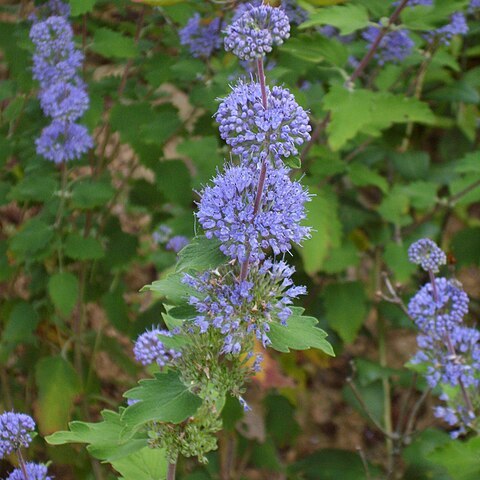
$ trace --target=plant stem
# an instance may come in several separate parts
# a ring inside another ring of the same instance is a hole
[[[172,462],[174,463],[169,463],[167,473],[167,479],[165,480],[175,480],[176,470],[176,462]]]
[[[260,209],[266,177],[268,159],[264,157],[262,161],[254,206],[253,214],[255,217]],[[268,109],[268,107],[265,76],[263,64],[263,58],[257,58],[257,69],[261,91],[263,109]],[[247,277],[250,258],[250,251],[248,251],[246,259],[241,266],[240,281],[244,281]]]
[[[16,453],[20,467],[21,470],[24,478],[26,480],[30,480],[26,467],[26,464],[20,449],[19,447],[16,451]]]

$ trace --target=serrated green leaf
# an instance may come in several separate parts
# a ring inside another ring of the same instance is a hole
[[[74,399],[81,391],[79,378],[73,366],[61,356],[56,356],[52,357],[44,357],[38,362],[35,368],[35,378],[38,389],[38,397],[35,409],[40,432],[44,435],[66,428],[72,410],[74,405]]]
[[[360,187],[365,186],[373,185],[377,187],[385,194],[388,190],[388,183],[386,179],[371,168],[359,163],[353,163],[349,168],[349,176],[353,184]]]
[[[409,98],[402,95],[396,95],[386,92],[373,92],[368,90],[358,89],[351,91],[336,84],[324,97],[324,108],[331,111],[331,120],[327,128],[330,146],[335,150],[342,148],[345,144],[359,133],[365,133],[372,136],[377,136],[385,129],[396,123],[404,123],[415,122],[431,124],[436,119],[427,104],[413,98]]]
[[[107,58],[118,58],[122,59],[135,57],[137,54],[137,47],[133,38],[127,37],[120,33],[105,27],[95,30],[93,41],[91,48],[93,51]]]
[[[303,242],[299,252],[303,260],[305,270],[309,275],[313,275],[320,270],[327,255],[330,248],[336,247],[340,245],[341,230],[341,224],[338,217],[338,205],[336,196],[330,190],[326,189],[321,190],[311,188],[310,190],[313,195],[312,200],[306,205],[307,211],[307,219],[304,223],[312,227],[311,237]]]
[[[57,273],[50,277],[48,284],[48,291],[53,303],[60,313],[67,316],[72,312],[77,302],[79,293],[79,283],[77,277],[71,273],[67,272]]]
[[[180,251],[178,255],[179,259],[176,268],[177,272],[189,270],[203,271],[213,269],[227,262],[227,258],[219,249],[221,242],[216,239],[209,239],[204,236],[200,236],[194,238],[191,242]]]
[[[335,6],[321,9],[315,13],[311,14],[309,20],[302,24],[300,28],[306,28],[319,25],[330,25],[339,29],[341,35],[347,35],[361,29],[365,28],[369,23],[369,17],[368,12],[362,5],[348,4],[349,5]]]
[[[150,291],[159,297],[165,299],[166,303],[177,305],[180,304],[185,303],[185,298],[188,298],[192,293],[192,289],[182,282],[183,274],[179,273],[168,275],[166,278],[155,281],[151,284],[144,286],[140,291]]]
[[[321,350],[328,355],[335,356],[331,345],[326,339],[327,333],[316,326],[319,321],[313,317],[302,316],[298,309],[292,308],[293,313],[287,321],[286,327],[276,322],[270,322],[270,330],[267,335],[272,342],[270,347],[281,352],[288,352],[291,350],[304,350],[312,348],[316,348]]]
[[[97,260],[102,258],[105,254],[103,247],[99,240],[91,237],[83,237],[81,234],[73,233],[66,238],[65,245],[65,254],[69,257],[75,260]]]
[[[457,440],[452,441],[446,445],[437,449],[432,453],[428,455],[428,459],[443,466],[447,469],[453,480],[477,480],[480,476],[480,437],[474,437],[464,442]]]
[[[323,298],[326,311],[326,318],[331,328],[337,332],[345,343],[349,343],[353,342],[367,315],[367,298],[363,287],[360,282],[347,282],[327,285],[323,292]]]
[[[180,380],[177,373],[170,371],[166,373],[156,374],[154,379],[141,380],[138,387],[132,389],[126,392],[124,396],[129,399],[140,400],[132,405],[129,405],[122,415],[121,419],[125,424],[127,432],[134,432],[143,425],[151,421],[158,421],[175,423],[179,423],[193,415],[200,406],[202,402],[200,398],[189,391],[188,389]]]
[[[291,39],[282,46],[280,50],[287,52],[295,57],[308,62],[317,63],[324,61],[339,67],[344,67],[348,59],[348,51],[344,45],[338,41],[319,36],[314,38],[308,37],[295,37]]]
[[[114,469],[118,471],[122,476],[122,480],[162,480],[166,478],[168,464],[165,451],[161,449],[146,447],[141,450],[134,453],[125,458],[119,459],[111,462]]]
[[[89,423],[77,421],[68,423],[69,431],[58,431],[45,438],[47,442],[52,445],[63,445],[69,443],[84,443],[89,444],[87,448],[91,455],[98,459],[111,462],[122,459],[146,447],[148,440],[144,437],[136,436],[130,439],[126,442],[121,441],[121,433],[125,426],[121,420],[121,413],[105,410],[101,413],[103,421],[95,423]]]
[[[107,203],[111,200],[115,193],[115,190],[109,182],[103,181],[92,181],[90,180],[76,183],[72,190],[71,204],[73,208],[86,209],[92,209],[98,207],[105,207]]]

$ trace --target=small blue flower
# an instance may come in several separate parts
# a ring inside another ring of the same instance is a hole
[[[221,32],[223,27],[221,19],[217,17],[211,20],[202,19],[200,15],[196,13],[179,32],[181,44],[187,46],[194,57],[202,57],[207,58],[211,56],[214,51],[220,48],[221,44]]]
[[[447,259],[445,253],[438,247],[436,243],[429,239],[425,238],[426,239],[421,239],[413,243],[408,250],[408,254],[410,262],[420,265],[426,272],[430,271],[434,273],[438,272],[440,266],[446,264]]]
[[[138,337],[133,349],[135,358],[141,364],[146,366],[155,363],[162,367],[172,363],[181,356],[181,352],[175,350],[167,347],[163,344],[161,338],[164,337],[172,337],[171,332],[157,328],[145,332]]]
[[[276,86],[271,89],[267,86],[267,109],[263,108],[261,87],[258,83],[246,83],[240,82],[221,103],[216,114],[216,119],[219,124],[220,135],[232,148],[233,153],[241,156],[246,162],[254,158],[258,160],[261,155],[271,155],[277,162],[281,162],[281,158],[293,156],[298,154],[298,146],[310,140],[310,133],[311,129],[308,116],[304,109],[297,104],[293,95],[286,89]]]
[[[225,29],[225,49],[234,53],[239,59],[251,61],[263,57],[272,50],[273,46],[282,44],[284,40],[288,38],[290,34],[290,26],[288,18],[284,11],[280,8],[274,8],[268,5],[261,5],[257,7],[250,5],[245,13]]]
[[[408,307],[409,314],[422,332],[429,335],[433,334],[437,337],[442,337],[459,325],[468,310],[469,299],[466,293],[459,287],[455,281],[444,278],[437,278],[435,281],[435,290],[438,298],[434,300],[434,290],[432,284],[428,283],[422,287],[419,291],[410,301]]]
[[[401,29],[387,32],[380,42],[375,58],[377,58],[379,65],[383,65],[386,63],[397,63],[402,61],[411,54],[414,46],[414,42],[410,37],[408,31]],[[381,27],[379,26],[371,26],[362,33],[362,37],[371,45],[379,35]]]
[[[33,419],[25,414],[17,413],[13,412],[6,412],[0,415],[0,460],[14,451],[22,447],[28,447],[32,440],[31,434],[34,430],[36,425]]]
[[[47,467],[46,465],[27,462],[26,465],[26,469],[29,480],[53,480],[53,477],[47,475]],[[5,480],[25,480],[24,474],[20,468],[18,468],[13,471],[10,474]]]
[[[214,178],[214,185],[205,188],[196,215],[208,238],[216,237],[222,242],[220,249],[225,255],[243,262],[248,258],[252,261],[265,258],[265,250],[272,249],[275,255],[289,251],[292,243],[298,244],[309,236],[310,228],[299,224],[306,218],[305,204],[309,199],[309,195],[298,182],[291,181],[288,175],[288,170],[268,168],[265,180],[261,208],[254,214],[254,207],[260,172],[251,168],[239,166],[227,168],[225,173]]]

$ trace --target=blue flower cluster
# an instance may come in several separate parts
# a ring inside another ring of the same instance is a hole
[[[269,169],[266,174],[263,192],[263,208],[257,213],[254,206],[260,174],[260,170],[244,166],[230,166],[225,173],[214,178],[214,185],[205,188],[196,215],[208,238],[217,237],[222,243],[220,249],[225,255],[243,262],[249,258],[253,261],[265,258],[265,250],[271,248],[276,255],[289,251],[292,243],[298,244],[309,235],[310,228],[299,224],[306,217],[304,204],[309,200],[309,195],[298,182],[290,180],[287,168]]]
[[[440,266],[446,264],[447,259],[445,253],[436,244],[436,243],[429,239],[422,239],[416,242],[415,242],[409,247],[408,252],[409,260],[413,263],[420,265],[426,272],[430,271],[436,274],[439,270]]]
[[[263,57],[272,50],[273,46],[282,44],[284,40],[288,38],[290,34],[290,24],[286,13],[280,8],[275,8],[268,5],[261,5],[257,7],[249,5],[244,13],[225,30],[226,35],[224,41],[226,51],[232,51],[239,59],[252,61]]]
[[[25,465],[27,474],[29,480],[53,480],[54,477],[48,476],[47,465],[39,464],[28,462]],[[13,471],[10,474],[5,480],[25,480],[24,474],[20,468],[18,468]]]
[[[22,447],[28,447],[32,440],[31,434],[34,430],[36,425],[33,419],[25,414],[17,413],[13,412],[5,412],[0,415],[0,459],[3,458]]]
[[[52,14],[45,19],[35,18],[30,31],[30,37],[35,46],[35,52],[33,58],[33,76],[40,84],[39,97],[41,106],[46,116],[52,119],[51,124],[43,129],[40,138],[36,140],[37,153],[47,159],[58,163],[79,158],[93,146],[93,140],[85,126],[75,123],[89,107],[89,99],[84,83],[78,75],[78,71],[83,61],[83,54],[75,48],[73,40],[73,32],[66,16],[69,12],[69,8],[60,1],[56,0],[48,3],[47,6]]]
[[[147,331],[140,335],[135,343],[133,350],[135,358],[140,364],[147,366],[156,363],[161,367],[168,365],[173,364],[175,360],[181,356],[181,352],[177,351],[174,349],[166,347],[162,341],[162,337],[172,337],[172,333],[167,330],[163,330],[155,327],[154,329]]]
[[[411,54],[414,46],[414,42],[410,37],[408,31],[401,29],[390,31],[381,39],[375,58],[376,57],[380,66],[386,63],[397,63],[402,61]],[[365,30],[362,34],[363,39],[367,41],[371,45],[377,38],[381,28],[380,26],[371,26]]]
[[[439,28],[432,34],[438,38],[439,38],[440,42],[446,45],[450,44],[453,37],[457,35],[467,35],[469,28],[466,19],[463,13],[459,12],[455,12],[450,19],[450,23]]]
[[[412,364],[422,364],[426,369],[425,376],[430,388],[439,387],[444,390],[440,398],[447,402],[446,406],[437,407],[434,412],[437,417],[443,419],[450,425],[459,428],[452,433],[453,437],[465,433],[476,416],[474,410],[478,402],[478,388],[480,384],[480,333],[477,329],[465,326],[463,320],[468,311],[469,298],[457,281],[444,278],[435,278],[433,274],[445,261],[445,253],[430,239],[422,239],[412,245],[409,250],[410,260],[430,272],[431,279],[411,300],[408,306],[408,312],[420,330],[417,340],[419,350],[412,360]]]
[[[298,155],[297,147],[310,139],[310,128],[308,114],[297,104],[293,95],[286,89],[276,86],[271,89],[266,86],[267,108],[263,108],[261,87],[259,83],[248,83],[240,82],[222,102],[219,107],[216,116],[221,136],[232,148],[232,152],[240,156],[247,161],[253,157],[258,159],[260,153],[272,156],[276,162],[283,157]]]
[[[248,279],[243,281],[237,281],[230,270],[208,271],[196,277],[186,274],[183,281],[195,290],[196,294],[191,297],[189,303],[194,307],[198,313],[193,322],[201,333],[205,333],[211,328],[219,330],[224,337],[223,353],[237,354],[241,353],[245,342],[245,338],[252,334],[265,346],[269,345],[270,341],[267,335],[270,329],[270,323],[278,318],[281,323],[285,325],[292,312],[289,306],[295,298],[307,292],[304,286],[294,286],[291,277],[295,270],[284,262],[275,262],[267,260],[261,264],[257,263],[252,265]]]
[[[434,284],[430,283],[425,284],[416,295],[410,301],[408,307],[409,314],[413,319],[421,331],[428,333],[434,332],[438,335],[444,335],[451,331],[462,322],[463,318],[468,311],[468,307],[469,299],[466,293],[458,286],[456,281],[443,278],[436,278]]]
[[[211,56],[214,51],[220,48],[222,42],[220,34],[223,28],[222,20],[219,16],[213,19],[203,19],[197,12],[179,32],[181,44],[187,46],[191,54],[195,57],[202,57],[207,58]]]

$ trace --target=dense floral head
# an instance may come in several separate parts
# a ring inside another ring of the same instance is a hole
[[[444,337],[439,337],[434,334],[420,335],[417,340],[420,350],[412,360],[414,364],[423,363],[427,368],[426,378],[431,388],[435,387],[439,384],[447,384],[454,387],[459,386],[460,380],[465,387],[478,387],[480,380],[479,376],[480,368],[480,332],[475,329],[456,325],[449,333],[447,341]]]
[[[261,87],[258,83],[245,83],[241,82],[232,90],[231,94],[222,101],[216,114],[216,119],[218,123],[221,136],[232,148],[232,152],[247,160],[261,152],[272,155],[276,160],[298,154],[297,147],[310,139],[310,128],[308,114],[297,104],[293,95],[286,89],[276,86],[271,89],[267,87],[267,109],[263,108]]]
[[[237,354],[242,353],[248,344],[248,339],[258,338],[266,347],[270,342],[267,335],[270,329],[269,323],[274,322],[285,324],[292,312],[289,307],[294,299],[306,292],[305,287],[295,287],[291,279],[294,269],[283,262],[274,262],[267,260],[260,265],[254,263],[250,269],[246,280],[239,282],[236,275],[230,268],[221,268],[215,271],[208,271],[196,277],[186,274],[183,281],[195,290],[195,294],[190,299],[189,303],[194,306],[198,314],[194,320],[194,324],[200,333],[205,333],[211,329],[218,331],[222,335],[223,341],[222,353]]]
[[[225,47],[226,51],[232,51],[236,56],[242,60],[253,60],[264,57],[266,53],[271,51],[273,46],[282,44],[284,40],[288,38],[290,34],[290,26],[288,18],[284,11],[280,8],[275,8],[268,5],[262,5],[255,7],[250,5],[243,15],[226,28]]]
[[[469,32],[469,28],[464,14],[460,12],[455,12],[450,18],[450,23],[444,26],[437,29],[434,34],[440,41],[442,43],[446,45],[450,44],[453,37],[457,35],[465,35]]]
[[[295,25],[299,25],[304,22],[308,19],[308,12],[304,9],[298,4],[297,0],[282,0],[281,5],[285,12],[291,24]]]
[[[26,470],[29,480],[53,480],[54,477],[48,476],[47,467],[46,465],[27,462],[26,465]],[[24,474],[20,468],[18,468],[13,471],[10,474],[5,480],[25,480]]]
[[[29,415],[13,412],[6,412],[0,415],[0,460],[14,451],[22,447],[28,447],[32,440],[31,434],[34,430],[36,425],[33,419]]]
[[[162,337],[172,337],[171,331],[155,328],[140,335],[135,343],[133,351],[136,360],[143,365],[147,366],[156,363],[162,367],[172,363],[181,356],[181,352],[175,350],[171,348],[166,347],[162,341]]]
[[[89,97],[82,82],[69,83],[63,82],[56,82],[41,91],[39,95],[41,106],[44,114],[58,120],[65,121],[75,121],[85,113],[89,106]]]
[[[469,11],[472,12],[476,10],[476,9],[480,9],[480,0],[471,0],[469,7]]]
[[[310,228],[299,225],[305,217],[305,204],[309,199],[309,195],[298,182],[291,181],[288,175],[288,170],[268,168],[263,191],[262,204],[258,213],[254,215],[254,206],[260,172],[251,168],[239,166],[228,168],[223,175],[218,175],[214,180],[214,185],[205,188],[196,215],[208,238],[217,237],[222,243],[220,249],[225,255],[243,262],[249,257],[252,261],[265,258],[265,250],[271,248],[276,255],[288,251],[293,243],[299,243],[309,235]]]
[[[189,240],[187,237],[180,235],[176,235],[169,239],[165,246],[165,250],[172,251],[176,253],[180,252],[185,246],[189,244]]]
[[[376,54],[375,55],[380,65],[390,62],[397,63],[402,61],[411,54],[414,44],[413,40],[409,36],[408,31],[404,30],[395,30],[387,33],[381,40]],[[371,26],[362,33],[362,36],[370,45],[374,43],[380,32],[381,27]]]
[[[202,19],[200,15],[196,13],[179,32],[181,44],[187,46],[194,57],[210,57],[215,50],[220,48],[221,44],[221,38],[222,22],[219,17],[210,20]]]
[[[75,48],[73,41],[73,31],[66,18],[59,16],[51,16],[45,20],[33,24],[30,33],[30,37],[35,46],[35,53],[33,57],[33,70],[34,78],[40,82],[41,86],[45,87],[61,81],[68,81],[76,77],[77,71],[83,63],[83,54]]]
[[[454,329],[462,320],[464,316],[468,311],[468,307],[469,299],[467,295],[458,285],[456,281],[443,278],[439,278],[435,280],[435,290],[431,283],[426,283],[410,301],[408,307],[409,314],[423,333],[436,336],[436,338],[441,338]]]
[[[409,0],[407,6],[411,7],[416,6],[420,6],[418,5],[425,6],[432,6],[433,4],[433,0]],[[402,1],[398,0],[394,2],[393,1],[393,6],[395,6],[395,7],[401,4],[401,2]]]
[[[440,266],[446,264],[447,259],[445,253],[439,248],[435,242],[427,238],[423,238],[415,242],[409,247],[408,252],[409,260],[413,263],[420,265],[425,271],[431,271],[434,273],[438,272]]]
[[[79,158],[91,148],[93,147],[93,140],[85,126],[69,122],[65,122],[58,120],[54,120],[51,124],[43,129],[41,135],[36,141],[37,153],[48,160],[58,163]]]

